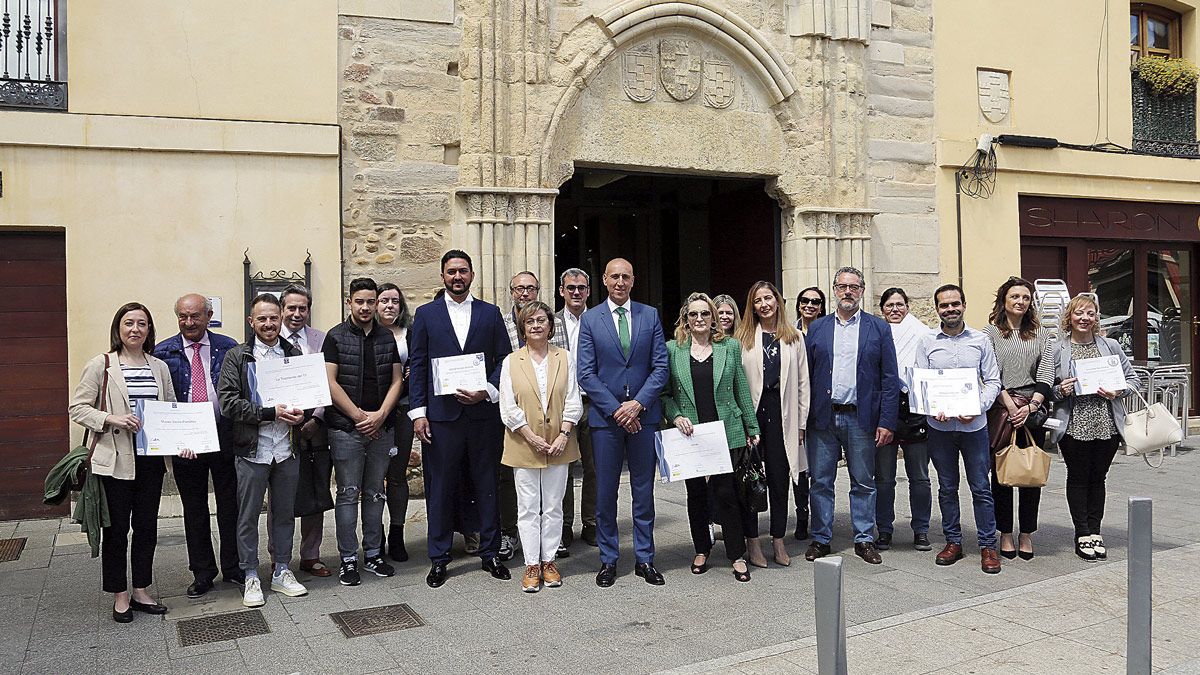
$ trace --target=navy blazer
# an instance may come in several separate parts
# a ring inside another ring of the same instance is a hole
[[[858,419],[861,428],[872,434],[879,427],[893,431],[897,428],[898,402],[901,384],[898,375],[896,352],[890,327],[884,320],[862,311],[860,317],[856,383]],[[809,428],[828,429],[833,425],[832,399],[833,337],[836,314],[830,314],[818,319],[811,324],[806,338],[811,388]]]
[[[177,400],[183,402],[190,401],[191,381],[191,355],[185,352],[182,334],[177,334],[155,345],[153,355],[166,363],[169,369]],[[226,353],[238,346],[238,342],[232,338],[208,330],[210,353],[210,375],[215,393],[218,389],[219,376]],[[222,415],[217,416],[218,431],[223,433],[232,430],[232,423]]]
[[[444,296],[419,307],[415,312],[413,325],[409,331],[409,409],[426,408],[426,416],[430,421],[447,422],[456,420],[465,412],[469,419],[499,419],[499,405],[486,399],[475,405],[463,405],[452,395],[435,396],[431,370],[431,359],[475,353],[483,353],[489,382],[498,389],[502,362],[511,351],[509,337],[498,307],[474,297],[471,304],[471,320],[464,348],[460,348],[448,311]]]
[[[660,396],[669,379],[669,359],[663,330],[657,309],[640,303],[631,302],[632,327],[629,358],[623,356],[618,335],[607,300],[583,313],[578,337],[577,378],[580,386],[590,399],[589,424],[594,427],[604,427],[613,424],[612,417],[622,402],[635,399],[645,408],[640,420],[643,426],[656,426],[661,419]]]

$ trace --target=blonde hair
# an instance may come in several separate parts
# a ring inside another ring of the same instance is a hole
[[[713,301],[707,294],[700,292],[692,292],[682,306],[675,326],[674,337],[677,344],[685,344],[690,338],[690,331],[687,316],[688,307],[695,301],[704,301],[710,310],[711,340],[717,342],[724,340],[726,336],[717,326],[716,315],[717,310]]]
[[[1064,335],[1068,335],[1072,332],[1071,319],[1073,313],[1085,304],[1091,305],[1096,310],[1097,316],[1097,320],[1093,323],[1092,334],[1097,335],[1099,331],[1099,307],[1096,298],[1082,295],[1078,295],[1071,299],[1064,310],[1060,322],[1060,328]]]
[[[760,324],[760,320],[754,309],[754,299],[759,290],[766,288],[771,291],[775,298],[777,305],[777,313],[775,334],[778,341],[788,345],[800,339],[800,333],[785,316],[786,301],[773,283],[766,281],[757,281],[749,290],[743,315],[745,319],[738,325],[735,335],[745,350],[753,349],[757,330]]]

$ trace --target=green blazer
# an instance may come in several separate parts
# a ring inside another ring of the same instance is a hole
[[[747,436],[756,436],[760,433],[749,387],[741,362],[741,345],[736,339],[728,338],[722,341],[713,343],[714,397],[719,419],[725,424],[727,438],[730,448],[745,447]],[[666,422],[671,425],[677,416],[685,416],[694,424],[699,423],[691,375],[690,356],[691,338],[681,344],[673,340],[667,342],[669,361],[670,379],[661,397]]]

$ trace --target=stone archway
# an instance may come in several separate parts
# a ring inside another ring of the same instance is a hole
[[[870,271],[869,223],[872,212],[866,209],[865,44],[861,38],[837,39],[830,35],[765,32],[714,0],[631,0],[584,17],[553,42],[548,15],[524,12],[512,24],[515,35],[490,34],[481,20],[479,33],[464,27],[464,115],[463,150],[452,240],[478,258],[478,291],[488,301],[506,297],[507,281],[514,272],[531,268],[544,279],[553,279],[553,202],[559,186],[572,175],[576,161],[647,170],[690,171],[769,178],[768,191],[783,211],[783,258],[785,293],[826,278],[838,265],[854,264]],[[797,65],[805,70],[802,80],[792,73]]]

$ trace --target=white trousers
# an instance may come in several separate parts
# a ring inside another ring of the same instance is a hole
[[[517,526],[526,566],[553,561],[562,538],[563,516],[562,504],[566,488],[566,479],[569,469],[569,464],[557,464],[543,469],[513,468],[517,500]]]

